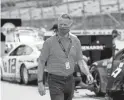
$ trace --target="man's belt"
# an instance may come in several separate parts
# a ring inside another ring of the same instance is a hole
[[[62,79],[69,79],[73,77],[73,74],[71,74],[67,76],[62,76],[49,73],[49,76],[53,78]]]

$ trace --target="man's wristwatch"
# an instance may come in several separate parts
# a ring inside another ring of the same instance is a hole
[[[38,83],[43,82],[43,80],[38,80]]]

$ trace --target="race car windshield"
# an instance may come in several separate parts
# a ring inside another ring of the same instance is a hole
[[[24,35],[26,36],[22,35],[18,38],[21,39],[18,41],[23,42],[36,42],[40,41],[40,38],[34,36]]]
[[[39,37],[38,34],[39,33],[35,33],[31,31],[21,31],[19,35],[18,33],[16,36],[19,42],[37,42],[42,40],[44,38]]]

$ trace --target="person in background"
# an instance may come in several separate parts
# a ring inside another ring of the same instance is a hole
[[[58,32],[58,25],[56,24],[54,24],[52,28],[49,30],[51,30],[56,33]]]
[[[75,35],[71,34],[70,29],[72,25],[73,22],[71,17],[67,14],[62,14],[58,19],[58,24],[57,22],[58,28],[58,32],[53,36],[52,36],[45,41],[42,49],[41,54],[39,58],[38,73],[38,89],[39,93],[41,96],[45,95],[45,88],[43,82],[43,73],[45,68],[45,64],[47,61],[47,66],[46,68],[48,72],[48,82],[51,100],[72,100],[73,95],[75,86],[74,83],[75,83],[73,75],[74,71],[74,67],[76,63],[79,65],[81,72],[82,72],[86,75],[89,82],[91,83],[93,82],[93,78],[86,63],[82,58],[82,52],[81,45],[80,41]]]
[[[82,74],[80,69],[78,65],[76,63],[75,70],[75,71],[73,75],[74,75],[75,81],[75,92],[78,93],[77,88],[76,90],[76,86],[80,86],[80,88],[86,89],[93,90],[93,86],[92,85],[88,85],[88,83],[84,83],[82,79]],[[90,58],[85,56],[84,54],[83,56],[82,56],[84,61],[88,64],[89,60],[90,60]],[[84,76],[83,75],[83,77],[84,77]]]
[[[112,54],[113,56],[117,53],[115,52],[118,52],[118,48],[116,46],[116,42],[115,44],[116,39],[119,35],[118,31],[114,29],[113,31],[112,29],[112,44],[113,50]]]
[[[40,28],[39,29],[39,33],[38,34],[40,39],[43,40],[44,38],[45,32],[46,34],[46,29],[42,27]]]

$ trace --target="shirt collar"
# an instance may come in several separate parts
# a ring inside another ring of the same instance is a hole
[[[59,35],[58,35],[60,39],[67,38],[71,39],[70,32],[63,37]]]

